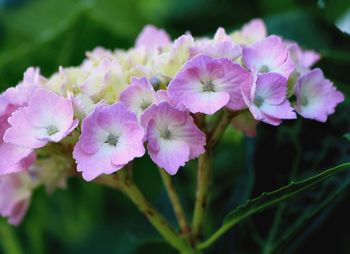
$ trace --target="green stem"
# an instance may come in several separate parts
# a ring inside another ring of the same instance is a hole
[[[21,247],[20,241],[18,239],[12,227],[5,222],[4,221],[0,221],[0,249],[2,249],[3,253],[14,254],[20,254],[24,253]]]
[[[227,110],[224,110],[222,114],[216,123],[212,131],[209,135],[208,137],[208,141],[206,147],[207,150],[210,151],[214,148],[222,136],[227,127],[235,115],[236,115],[240,112],[231,112]]]
[[[172,246],[177,249],[180,253],[185,254],[198,254],[199,252],[195,250],[191,247],[187,241],[179,236],[168,222],[158,212],[143,195],[142,193],[130,177],[127,170],[124,169],[119,172],[121,190],[124,192],[137,207],[146,217],[149,221],[157,230],[166,241]]]
[[[163,169],[159,169],[160,174],[165,187],[167,191],[168,196],[173,207],[175,215],[179,224],[181,232],[184,234],[188,234],[191,230],[188,224],[185,213],[182,206],[178,195],[176,191],[173,183],[171,178]]]
[[[196,197],[194,210],[192,222],[192,231],[194,240],[198,239],[201,233],[204,216],[208,201],[208,196],[212,175],[212,151],[220,139],[233,117],[233,113],[225,109],[217,121],[212,131],[208,136],[208,141],[206,147],[206,152],[200,156],[198,161],[197,184]]]
[[[211,181],[212,169],[212,165],[210,153],[206,152],[200,156],[198,162],[197,183],[196,198],[193,216],[192,225],[192,231],[194,239],[196,239],[200,236],[206,207],[208,202],[208,192]]]

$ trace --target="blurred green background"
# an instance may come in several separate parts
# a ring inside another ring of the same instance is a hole
[[[166,29],[174,38],[189,30],[195,36],[213,34],[219,25],[232,31],[256,16],[263,18],[267,24],[268,31],[299,42],[303,47],[314,49],[322,53],[322,59],[318,65],[348,97],[350,93],[350,36],[343,31],[350,33],[350,0],[312,0],[249,0],[239,1],[217,0],[44,0],[0,0],[0,90],[15,85],[22,77],[23,71],[29,66],[39,66],[46,77],[58,70],[58,66],[78,65],[83,59],[85,51],[100,45],[111,49],[131,47],[137,35],[144,25],[150,23]],[[217,149],[215,157],[215,176],[210,199],[213,207],[206,218],[204,237],[208,236],[221,222],[226,213],[249,198],[286,184],[291,180],[306,177],[330,166],[350,160],[350,143],[342,136],[350,130],[350,105],[347,99],[326,124],[300,119],[277,128],[261,124],[258,129],[258,138],[246,138],[230,128]],[[70,179],[67,190],[59,190],[49,197],[43,188],[34,193],[32,205],[22,225],[16,228],[8,226],[4,220],[0,220],[0,253],[8,254],[27,253],[118,253],[123,254],[176,253],[163,242],[158,235],[127,199],[119,193],[91,183],[87,184],[78,179]],[[242,223],[223,237],[208,253],[265,253],[322,253],[343,254],[350,253],[350,210],[349,173],[345,172],[300,197],[254,217]],[[169,220],[176,222],[155,166],[147,158],[136,160],[135,178],[144,192]],[[173,179],[180,192],[186,211],[191,212],[194,197],[195,181],[195,166],[193,161]]]

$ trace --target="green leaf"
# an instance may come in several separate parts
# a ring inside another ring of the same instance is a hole
[[[344,138],[345,138],[350,141],[350,133],[346,133],[348,134],[344,134]]]
[[[276,238],[273,245],[275,251],[268,252],[270,253],[295,253],[292,251],[292,247],[297,247],[300,242],[306,235],[310,233],[311,228],[315,226],[315,224],[322,222],[322,216],[314,217],[318,214],[330,213],[328,209],[334,209],[334,205],[338,204],[338,200],[345,197],[340,194],[348,187],[350,183],[350,172],[345,172],[348,174],[343,174],[344,172],[329,180],[323,185],[321,190],[317,189],[317,193],[315,193],[318,197],[313,201],[309,201],[311,204],[303,208],[303,212],[298,214],[298,217],[284,230],[278,233],[281,237]]]
[[[286,186],[271,192],[265,193],[258,197],[254,199],[249,200],[243,205],[238,207],[228,214],[225,219],[222,226],[209,238],[203,242],[198,245],[198,249],[204,249],[208,247],[217,240],[217,239],[231,228],[243,220],[265,209],[273,206],[283,201],[285,201],[293,197],[314,186],[319,183],[328,179],[335,174],[345,169],[350,168],[350,163],[345,163],[343,164],[324,171],[316,175],[311,177],[304,180],[292,182]]]

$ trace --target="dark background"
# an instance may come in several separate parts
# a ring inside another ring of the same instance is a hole
[[[111,49],[131,47],[139,31],[148,23],[164,28],[175,38],[186,31],[191,31],[194,36],[212,35],[219,25],[231,32],[254,17],[262,17],[267,25],[269,33],[275,33],[298,42],[304,47],[318,50],[322,55],[322,60],[317,64],[348,98],[350,94],[350,36],[340,31],[335,25],[350,9],[350,0],[331,0],[327,1],[257,0],[232,1],[226,0],[153,0],[141,1],[131,0],[0,0],[0,89],[15,85],[21,80],[23,72],[28,66],[39,66],[46,77],[58,70],[58,65],[67,66],[80,64],[84,57],[84,52],[98,46],[103,46]],[[309,176],[337,164],[350,161],[350,145],[343,135],[349,131],[350,121],[350,106],[347,99],[326,124],[301,119],[285,123],[278,128],[260,124],[257,138],[246,138],[230,127],[216,151],[215,160],[215,174],[211,197],[212,209],[206,218],[204,237],[208,236],[222,221],[225,214],[249,198],[284,185],[293,180]],[[168,247],[132,204],[119,193],[91,183],[87,184],[78,179],[70,179],[67,190],[59,190],[48,196],[43,188],[35,192],[29,212],[22,225],[17,228],[9,227],[4,220],[0,220],[0,252],[12,254],[23,253],[119,253],[123,254],[176,253]],[[344,172],[292,201],[268,210],[245,221],[225,235],[208,253],[265,253],[321,253],[344,254],[350,253],[350,210],[349,173]],[[155,167],[148,158],[136,160],[135,178],[141,188],[157,207],[174,223],[175,219]],[[192,211],[195,185],[195,163],[191,163],[174,178],[188,212]]]

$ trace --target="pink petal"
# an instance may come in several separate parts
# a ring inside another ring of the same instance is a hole
[[[156,28],[155,26],[150,25],[146,25],[138,36],[136,40],[136,47],[144,46],[147,47],[159,47],[166,46],[171,43],[171,40],[169,36],[164,30]]]
[[[344,95],[336,89],[330,81],[324,78],[322,71],[320,69],[316,69],[309,72],[300,77],[297,82],[295,88],[295,93],[297,100],[295,107],[296,111],[301,115],[306,118],[313,119],[322,122],[326,122],[328,115],[333,114],[336,106],[344,100]]]

